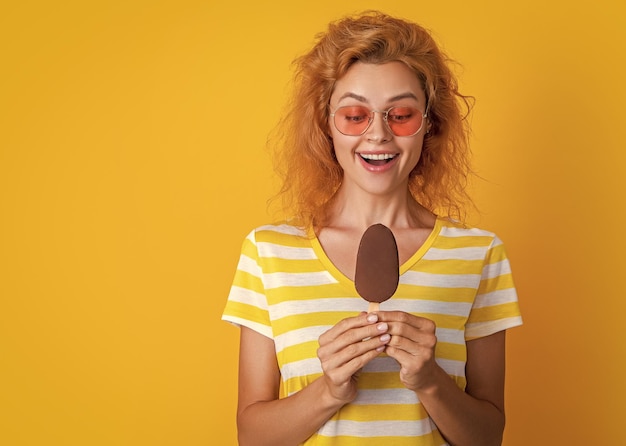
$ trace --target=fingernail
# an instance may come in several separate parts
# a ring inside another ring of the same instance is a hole
[[[380,346],[376,348],[376,351],[381,352],[383,352],[384,351],[386,346],[382,345],[384,346]]]
[[[379,338],[381,342],[388,342],[390,340],[391,336],[388,334],[384,334]]]
[[[376,326],[379,331],[385,331],[389,328],[388,327],[387,323],[384,323],[384,322]]]
[[[373,323],[378,321],[378,317],[377,314],[369,314],[367,317],[367,321]]]

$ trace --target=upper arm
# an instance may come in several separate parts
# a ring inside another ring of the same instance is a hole
[[[278,399],[280,384],[280,373],[277,362],[275,348],[273,340],[249,328],[242,326],[240,336],[239,373],[238,408],[238,414],[253,403]]]
[[[505,368],[505,331],[501,331],[494,334],[472,340],[467,342],[467,355],[466,374],[467,382],[466,393],[477,399],[490,402],[504,414],[504,390]]]

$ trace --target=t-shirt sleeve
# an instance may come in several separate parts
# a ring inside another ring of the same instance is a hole
[[[479,287],[466,326],[465,334],[466,340],[474,339],[490,335],[522,324],[521,314],[517,295],[512,276],[510,264],[506,254],[504,246],[500,240],[495,236],[487,251],[485,258]]]
[[[258,332],[263,335],[272,338],[272,330],[269,315],[262,270],[255,237],[255,231],[252,231],[243,242],[240,257],[231,288],[223,314],[221,319],[239,326],[244,326]]]

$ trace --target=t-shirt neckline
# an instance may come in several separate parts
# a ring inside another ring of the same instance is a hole
[[[317,236],[314,233],[311,237],[311,244],[316,256],[330,274],[341,283],[345,285],[357,294],[354,282],[336,267],[327,255],[322,246]],[[432,230],[422,245],[417,249],[415,253],[411,256],[400,266],[399,271],[400,277],[418,262],[432,246],[435,240],[440,233],[443,225],[443,221],[441,217],[437,216]]]

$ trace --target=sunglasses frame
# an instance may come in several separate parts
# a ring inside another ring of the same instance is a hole
[[[412,134],[408,135],[397,135],[393,130],[389,124],[388,119],[389,112],[394,109],[403,107],[415,109],[420,112],[417,108],[405,106],[393,106],[386,110],[374,110],[362,105],[347,105],[336,108],[333,112],[329,114],[337,131],[346,136],[361,136],[366,133],[374,120],[375,113],[379,113],[382,114],[383,120],[389,131],[396,137],[410,137],[414,136],[420,132],[424,126],[424,122],[428,117],[428,106],[426,111],[422,113],[422,121],[419,128]],[[351,134],[345,133],[338,128],[335,118],[336,113],[341,109],[349,107],[362,107],[368,110],[369,112],[368,124],[360,134]]]

